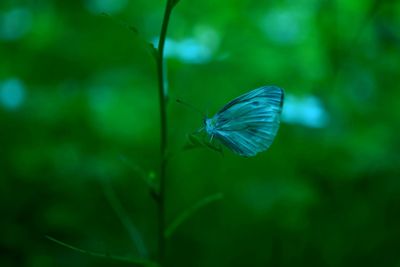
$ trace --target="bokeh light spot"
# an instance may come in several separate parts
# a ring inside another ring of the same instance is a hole
[[[18,79],[14,78],[10,78],[12,79],[7,80],[2,83],[0,83],[0,102],[2,106],[9,110],[14,110],[21,106],[25,98],[25,87],[22,82]]]
[[[87,9],[93,13],[99,13],[104,12],[112,14],[118,13],[120,11],[124,8],[125,8],[129,1],[125,0],[86,0],[86,5]]]
[[[285,100],[284,108],[283,109],[282,120],[288,123],[299,124],[309,127],[317,128],[321,128],[327,125],[328,118],[327,113],[323,107],[320,100],[314,96],[307,96],[300,98],[296,97],[292,95],[288,95]]]
[[[18,39],[22,37],[31,29],[32,23],[32,17],[31,12],[27,9],[19,7],[15,8],[2,14],[0,12],[0,39],[5,40],[14,40]]]

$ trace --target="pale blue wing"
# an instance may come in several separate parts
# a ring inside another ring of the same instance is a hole
[[[214,132],[215,137],[219,140],[226,146],[236,153],[247,157],[256,155],[259,152],[267,150],[272,143],[277,133],[280,122],[280,116],[283,104],[284,93],[281,88],[274,86],[265,86],[249,92],[231,101],[225,106],[212,118],[215,123]]]

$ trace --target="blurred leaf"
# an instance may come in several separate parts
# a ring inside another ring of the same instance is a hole
[[[184,146],[184,150],[187,150],[197,148],[204,147],[204,144],[202,140],[201,141],[201,137],[195,134],[188,134],[187,137],[187,142]]]
[[[172,235],[178,227],[188,219],[200,209],[204,207],[209,204],[222,199],[224,194],[220,193],[215,193],[217,194],[210,195],[206,197],[205,197],[196,203],[191,207],[185,210],[178,216],[175,219],[167,228],[164,234],[166,238],[168,238],[172,236]]]
[[[133,171],[140,176],[141,179],[146,183],[150,190],[155,190],[157,186],[156,185],[156,175],[154,171],[151,171],[147,173],[145,170],[138,165],[129,160],[128,159],[128,158],[123,155],[120,155],[120,160]]]
[[[137,35],[139,35],[139,33],[138,29],[134,26],[130,25],[127,23],[126,22],[115,19],[114,17],[109,14],[105,12],[102,12],[101,15],[112,20],[114,22],[120,26],[124,27],[131,31],[133,33]]]
[[[223,154],[223,150],[221,145],[215,143],[205,142],[205,145],[209,148],[221,154],[222,156]]]
[[[140,176],[141,179],[145,182],[148,187],[151,196],[154,200],[158,201],[158,192],[159,188],[158,187],[158,183],[156,179],[156,172],[152,171],[148,172],[148,173],[139,166],[136,164],[128,160],[125,156],[121,155],[120,158],[122,162],[123,162],[129,167],[136,173]]]
[[[142,266],[155,267],[157,266],[157,264],[151,261],[145,260],[145,259],[129,257],[125,257],[112,255],[108,253],[102,253],[85,250],[71,245],[54,238],[50,236],[46,236],[47,239],[60,245],[80,253],[95,257],[104,258],[122,262],[130,263],[135,264]]]
[[[137,28],[131,25],[127,25],[126,23],[126,27],[132,32],[136,34],[139,34],[139,32]]]
[[[149,52],[152,56],[155,61],[157,62],[158,58],[159,54],[158,56],[158,51],[156,47],[155,47],[153,43],[148,42],[147,44],[147,48]]]
[[[104,193],[111,206],[117,215],[119,219],[127,231],[132,241],[134,246],[142,257],[147,257],[148,253],[144,243],[141,235],[139,231],[132,221],[129,218],[126,211],[117,197],[110,184],[103,182],[102,185],[103,185]]]
[[[106,17],[111,18],[111,15],[105,12],[101,12],[100,15]]]
[[[216,143],[212,143],[205,139],[204,136],[199,135],[197,131],[196,133],[192,133],[187,135],[187,143],[183,146],[183,150],[189,150],[199,148],[203,148],[205,147],[213,150],[223,155],[223,151],[222,146]]]

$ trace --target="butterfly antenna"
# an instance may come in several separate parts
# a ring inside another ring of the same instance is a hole
[[[205,115],[201,110],[190,104],[186,102],[179,99],[176,99],[176,102],[181,104],[185,106],[198,113],[204,117]]]

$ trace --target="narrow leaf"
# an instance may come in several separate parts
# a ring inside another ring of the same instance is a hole
[[[218,143],[213,143],[208,141],[203,137],[198,135],[198,133],[187,134],[187,141],[183,147],[183,150],[190,150],[198,148],[208,148],[213,150],[223,155],[223,151],[222,146]]]
[[[153,43],[147,42],[147,49],[155,61],[156,62],[158,61],[159,53],[158,55],[158,50],[154,45]]]
[[[154,189],[156,187],[155,183],[155,179],[156,180],[153,172],[148,173],[142,168],[139,165],[135,164],[129,160],[123,155],[120,155],[120,160],[134,172],[139,175],[140,178],[148,185],[150,189]]]
[[[122,262],[140,265],[141,266],[154,267],[158,266],[155,263],[144,259],[139,258],[125,257],[121,256],[117,256],[106,253],[95,252],[86,250],[73,246],[50,236],[44,236],[48,239],[53,242],[57,243],[57,244],[75,251],[84,254],[95,257],[109,259]]]
[[[126,28],[136,35],[139,35],[139,33],[138,29],[134,26],[130,25],[124,21],[116,19],[116,18],[109,14],[105,12],[101,12],[103,13],[99,14],[109,19],[118,25]]]
[[[205,142],[205,145],[209,148],[221,154],[222,155],[223,155],[223,151],[222,146],[214,144],[209,142]]]
[[[185,210],[177,217],[175,219],[167,228],[164,233],[165,238],[168,238],[172,236],[172,235],[178,227],[188,219],[200,209],[206,206],[207,205],[219,200],[223,198],[223,194],[221,193],[215,193],[217,194],[210,195],[200,200],[191,207]]]
[[[139,33],[138,29],[134,26],[126,24],[125,26],[132,32],[135,34],[139,34]]]
[[[102,11],[101,15],[111,20],[118,25],[123,27],[127,29],[134,34],[135,37],[140,41],[143,46],[143,44],[145,45],[145,49],[149,52],[155,61],[157,62],[158,55],[158,51],[154,46],[154,45],[146,40],[143,35],[141,35],[138,29],[138,28],[123,21],[115,19],[114,17],[107,13],[103,12]]]
[[[200,139],[202,138],[194,134],[188,134],[187,137],[187,141],[183,148],[184,150],[188,150],[198,148],[204,147],[205,146],[203,141]]]
[[[123,207],[121,203],[115,194],[115,193],[110,184],[103,183],[103,187],[104,193],[108,201],[124,227],[128,233],[132,241],[134,246],[142,257],[147,257],[148,253],[142,237],[139,231],[133,222],[129,218],[126,211]]]

